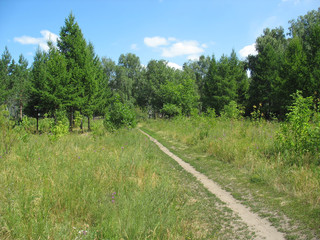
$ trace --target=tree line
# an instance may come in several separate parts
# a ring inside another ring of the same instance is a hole
[[[250,55],[244,60],[239,59],[233,49],[230,55],[223,55],[219,60],[213,56],[201,56],[198,60],[186,62],[181,71],[170,67],[165,60],[150,60],[146,67],[142,65],[138,56],[131,53],[120,55],[117,63],[109,58],[97,56],[92,43],[86,41],[74,16],[70,14],[65,20],[65,24],[61,29],[59,38],[56,47],[52,42],[48,42],[49,51],[45,52],[38,48],[30,69],[25,58],[21,54],[17,63],[12,58],[7,48],[3,52],[0,63],[0,105],[5,104],[15,118],[22,119],[23,115],[34,117],[46,115],[56,117],[61,110],[67,114],[70,124],[70,130],[72,130],[75,113],[79,113],[88,118],[88,128],[92,116],[104,116],[121,103],[127,109],[138,107],[148,112],[150,116],[160,115],[170,117],[181,114],[187,116],[203,112],[214,111],[219,115],[223,113],[225,106],[234,105],[248,115],[258,106],[262,114],[268,118],[277,117],[282,119],[287,112],[287,108],[292,102],[292,95],[298,90],[302,92],[303,96],[312,96],[316,105],[319,101],[320,95],[320,8],[309,12],[295,20],[290,21],[290,26],[286,34],[282,27],[271,29],[265,29],[262,35],[256,39],[257,55]]]

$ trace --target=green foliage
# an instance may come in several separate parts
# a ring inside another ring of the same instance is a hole
[[[74,117],[73,119],[74,123],[74,127],[80,127],[81,123],[82,125],[83,119],[83,115],[81,115],[80,111],[75,111]]]
[[[160,111],[162,113],[166,116],[170,118],[176,116],[180,115],[182,111],[181,108],[174,104],[166,103]]]
[[[9,153],[14,145],[18,139],[18,133],[15,131],[13,131],[14,123],[14,121],[10,120],[10,116],[8,111],[5,105],[0,105],[0,155],[1,157]]]
[[[5,49],[1,57],[0,64],[0,105],[4,104],[8,102],[8,97],[10,94],[11,88],[12,88],[11,84],[12,66],[13,62],[12,57],[7,47],[5,47]]]
[[[52,118],[48,118],[48,116],[49,115],[45,114],[43,119],[39,120],[39,132],[42,133],[49,133],[52,127],[53,125],[54,127],[54,119]]]
[[[109,107],[105,116],[104,123],[105,128],[110,131],[113,131],[122,127],[130,128],[134,128],[136,125],[136,118],[135,113],[133,109],[129,107],[129,105],[124,103],[120,101],[120,96],[116,95],[114,98],[114,100]]]
[[[229,58],[224,54],[219,61],[216,61],[214,56],[212,56],[209,69],[205,79],[204,85],[203,100],[203,105],[204,109],[210,108],[214,108],[219,116],[222,110],[224,106],[229,104],[232,101],[239,101],[239,103],[245,103],[247,98],[248,79],[244,70],[243,64],[236,56],[234,50]]]
[[[241,108],[241,106],[237,106],[239,105],[234,101],[232,101],[227,105],[225,105],[221,113],[221,117],[227,119],[239,119],[244,112]]]
[[[312,97],[304,98],[298,90],[297,93],[293,95],[294,100],[293,104],[289,108],[289,112],[287,115],[287,122],[281,124],[281,128],[277,135],[277,141],[279,148],[279,150],[288,154],[292,154],[296,156],[291,158],[290,164],[304,165],[307,162],[302,162],[302,156],[305,154],[312,154],[320,158],[319,152],[320,140],[319,129],[320,125],[319,116],[319,112],[316,112],[313,108],[313,101]],[[316,160],[315,164],[320,164],[320,160]]]
[[[262,103],[262,106],[260,110],[267,118],[271,112],[279,114],[282,114],[282,109],[281,107],[284,101],[284,97],[286,97],[283,93],[283,78],[281,78],[281,73],[283,60],[283,56],[285,51],[286,41],[284,29],[281,27],[274,29],[265,29],[263,35],[257,38],[256,43],[256,49],[258,53],[256,56],[250,55],[248,58],[248,65],[251,71],[251,80],[249,91],[249,109],[252,110],[252,106],[257,103]]]
[[[262,118],[263,120],[264,114],[261,110],[262,106],[262,103],[259,103],[258,107],[257,105],[253,105],[253,111],[249,114],[251,115],[251,119],[256,122],[261,120]]]
[[[97,137],[102,137],[106,135],[106,128],[104,126],[104,122],[101,120],[96,120],[92,122],[91,127],[91,133],[94,139],[97,139]]]
[[[23,141],[23,142],[27,142],[31,134],[36,132],[36,124],[35,119],[30,118],[26,116],[23,116],[22,120],[20,121],[18,125],[15,126],[14,131],[18,132],[19,134],[19,139]]]
[[[190,79],[182,79],[184,78],[173,81],[168,81],[160,86],[160,92],[161,100],[163,103],[163,107],[161,111],[163,113],[170,117],[181,114],[181,113],[185,115],[190,115],[192,109],[197,108],[199,98],[194,80]]]
[[[50,131],[50,132],[48,135],[49,139],[53,142],[54,141],[56,141],[63,136],[69,133],[69,123],[68,119],[66,115],[66,111],[61,109],[57,109],[55,113],[55,119],[51,126]]]
[[[212,118],[216,118],[217,116],[216,112],[214,108],[208,108],[206,114],[206,116]]]
[[[69,125],[66,124],[59,120],[52,126],[51,130],[51,134],[48,135],[49,139],[52,141],[56,141],[63,136],[69,133]]]

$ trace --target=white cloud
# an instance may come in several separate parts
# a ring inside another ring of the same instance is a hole
[[[52,41],[55,45],[56,44],[58,39],[59,39],[59,36],[47,30],[42,30],[40,32],[42,36],[41,38],[36,38],[28,36],[16,37],[14,39],[15,42],[18,42],[24,45],[39,45],[43,50],[48,51],[49,49],[49,48],[47,44],[48,41]]]
[[[169,43],[167,39],[162,37],[157,36],[155,37],[145,37],[144,39],[144,43],[149,47],[156,47],[166,45],[170,44]]]
[[[172,62],[168,62],[167,65],[168,66],[175,69],[182,70],[183,69],[182,66],[181,66],[177,64]]]
[[[162,49],[162,56],[165,57],[175,57],[185,55],[193,55],[202,53],[204,50],[199,44],[197,41],[181,41],[183,42],[178,42],[171,45],[170,47]]]
[[[146,37],[144,38],[144,42],[148,47],[152,47],[161,52],[161,56],[166,58],[170,58],[182,56],[187,55],[187,59],[191,60],[195,60],[199,59],[199,56],[205,51],[204,49],[209,47],[206,43],[201,44],[197,41],[193,40],[186,40],[182,41],[177,39],[174,37],[170,37],[166,38],[157,36],[153,37]]]
[[[253,44],[246,46],[239,51],[240,56],[243,58],[245,58],[250,55],[257,55],[258,53],[255,46],[257,45],[254,42]]]

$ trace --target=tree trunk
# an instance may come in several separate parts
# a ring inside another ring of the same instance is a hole
[[[80,129],[83,134],[83,119],[81,117]]]
[[[23,106],[21,97],[19,101],[20,105],[20,119],[22,122],[22,114]]]
[[[37,122],[37,126],[36,130],[37,134],[39,132],[38,128],[39,130],[39,118],[38,113],[36,117]]]
[[[88,115],[87,119],[88,117],[88,131],[91,131],[90,122],[90,117]]]
[[[70,108],[69,125],[70,123],[69,129],[71,133],[73,130],[73,107]]]

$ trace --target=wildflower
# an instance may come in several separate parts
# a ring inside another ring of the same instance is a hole
[[[80,229],[79,234],[87,235],[87,231],[85,230],[81,230]]]
[[[115,196],[113,195],[116,195],[116,192],[113,192],[112,195],[112,203],[115,203]]]
[[[121,149],[123,150],[124,148],[122,145]]]
[[[80,156],[78,156],[78,159],[80,159]]]

